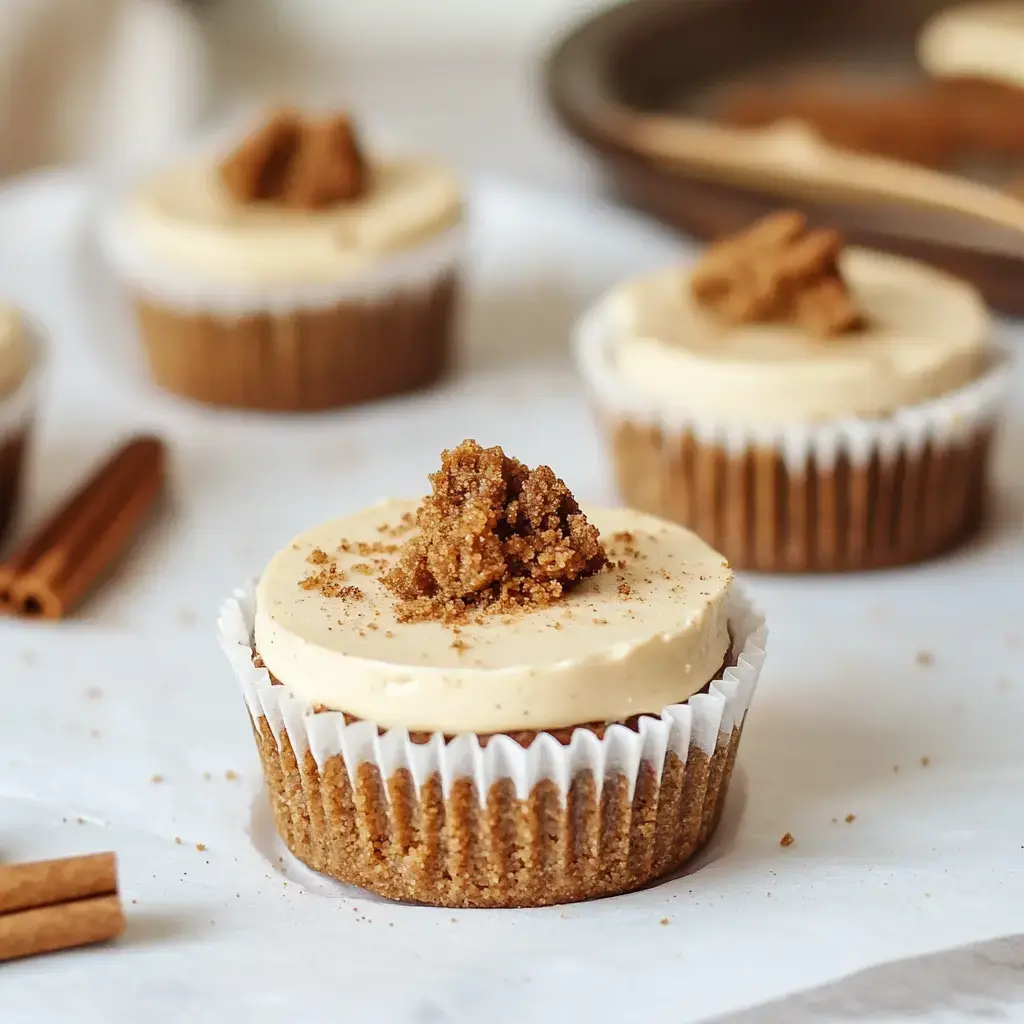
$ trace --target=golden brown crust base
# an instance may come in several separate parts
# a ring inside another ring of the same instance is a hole
[[[374,765],[360,764],[353,787],[341,754],[329,758],[321,771],[310,753],[297,758],[285,731],[277,743],[265,716],[253,725],[278,831],[293,855],[314,869],[388,898],[448,907],[527,907],[572,902],[630,891],[677,869],[706,844],[720,818],[740,736],[740,728],[710,756],[691,748],[685,764],[671,751],[666,757],[660,784],[649,764],[642,765],[631,801],[625,775],[607,777],[598,796],[591,771],[576,773],[564,804],[554,783],[542,780],[525,800],[517,799],[511,779],[493,784],[482,807],[472,780],[457,780],[446,800],[436,774],[416,793],[410,774],[404,768],[385,780]]]
[[[24,464],[29,432],[25,429],[14,435],[0,438],[0,541],[2,541],[7,530],[13,521],[21,491],[22,469]]]
[[[232,318],[182,312],[159,305],[147,297],[137,296],[135,306],[154,381],[168,391],[206,404],[276,411],[306,411],[343,406],[426,387],[437,381],[446,370],[453,345],[458,284],[454,271],[426,291],[411,292],[369,302],[346,302],[330,308]]]
[[[903,452],[890,462],[876,455],[864,467],[852,466],[844,456],[827,472],[810,464],[803,473],[790,472],[779,453],[764,448],[733,456],[720,448],[703,444],[690,435],[668,434],[654,427],[621,421],[613,425],[613,445],[620,490],[629,506],[685,524],[724,554],[735,568],[771,572],[826,572],[877,569],[924,560],[964,543],[977,531],[983,519],[992,432],[990,428],[940,450],[927,445],[918,453]]]

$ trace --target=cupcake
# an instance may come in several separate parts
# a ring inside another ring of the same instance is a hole
[[[1008,381],[1006,354],[993,342],[988,312],[971,286],[916,262],[862,249],[845,249],[833,231],[809,230],[801,215],[783,211],[712,247],[692,271],[670,268],[620,285],[585,314],[576,328],[575,353],[611,446],[620,489],[629,506],[690,526],[739,568],[779,572],[839,571],[878,568],[925,559],[965,542],[982,523],[990,448]]]
[[[719,821],[745,718],[764,656],[764,624],[737,591],[726,561],[695,536],[677,525],[629,510],[582,509],[548,467],[530,470],[503,452],[468,441],[444,456],[424,501],[389,501],[298,535],[271,562],[253,590],[238,593],[222,610],[219,633],[248,705],[279,833],[293,854],[310,867],[386,897],[448,907],[547,906],[629,891],[680,867],[707,843]]]
[[[17,507],[35,396],[35,368],[38,361],[38,346],[32,330],[24,319],[12,308],[0,305],[0,542],[12,523]]]
[[[995,153],[1017,158],[1024,155],[1024,73],[1020,57],[1024,43],[1024,10],[1018,0],[996,0],[992,2],[975,2],[945,6],[926,22],[919,35],[917,48],[920,64],[933,77],[933,89],[942,106],[946,123],[959,137],[962,150],[990,157]]]
[[[364,156],[350,119],[339,115],[316,121],[286,110],[275,115],[227,155],[196,157],[138,181],[106,216],[101,233],[103,245],[132,302],[155,383],[172,392],[208,404],[271,410],[312,410],[341,406],[428,386],[442,376],[452,350],[463,213],[459,186],[452,173],[435,163],[414,157],[379,159]]]

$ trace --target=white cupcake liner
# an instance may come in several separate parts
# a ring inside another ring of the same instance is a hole
[[[204,314],[233,318],[257,314],[286,314],[298,311],[327,309],[347,302],[369,302],[396,294],[425,291],[458,267],[465,256],[467,232],[461,221],[412,247],[377,259],[366,266],[329,281],[307,282],[235,282],[192,273],[157,258],[140,244],[123,212],[120,197],[107,205],[96,226],[99,245],[117,276],[130,290],[186,314]]]
[[[660,781],[667,752],[671,751],[685,764],[692,748],[709,756],[730,743],[734,730],[741,726],[752,699],[764,661],[767,633],[764,619],[734,586],[729,615],[735,663],[710,684],[709,691],[664,709],[660,716],[643,715],[636,731],[618,724],[608,726],[602,739],[587,728],[575,729],[568,744],[561,744],[552,736],[541,732],[527,749],[504,734],[490,737],[485,747],[474,733],[449,738],[435,732],[426,743],[413,743],[406,728],[394,728],[380,734],[376,725],[365,720],[347,724],[342,713],[335,711],[314,713],[312,706],[281,685],[272,684],[267,669],[253,666],[253,636],[255,612],[255,585],[237,591],[222,606],[218,623],[220,645],[230,661],[254,724],[265,717],[279,746],[284,732],[300,761],[308,749],[321,771],[331,757],[341,754],[353,788],[360,764],[374,765],[385,780],[404,768],[410,773],[417,792],[435,774],[440,777],[444,798],[449,798],[455,779],[472,779],[482,806],[495,782],[512,780],[518,798],[527,799],[539,781],[550,780],[565,798],[575,774],[591,771],[599,794],[606,776],[624,775],[631,800],[642,764]]]
[[[572,343],[579,368],[603,415],[662,430],[666,433],[692,437],[703,445],[719,447],[734,456],[752,449],[773,449],[781,455],[788,469],[799,472],[811,459],[820,469],[829,470],[842,455],[855,467],[865,466],[877,453],[883,460],[894,460],[901,452],[918,453],[928,444],[940,449],[961,442],[992,425],[999,417],[1010,387],[1012,355],[1004,346],[995,345],[987,368],[978,378],[948,394],[898,410],[886,417],[848,417],[820,423],[761,425],[691,416],[684,406],[676,406],[632,388],[617,373],[612,360],[613,346],[621,335],[622,319],[612,294],[602,297],[581,316],[574,329]]]

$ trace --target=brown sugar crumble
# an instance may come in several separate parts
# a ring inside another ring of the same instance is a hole
[[[604,568],[607,560],[596,528],[589,523],[566,485],[545,465],[532,470],[497,447],[486,449],[469,439],[455,449],[443,452],[440,470],[431,475],[432,493],[423,500],[416,517],[420,532],[403,545],[398,562],[381,580],[397,599],[397,613],[401,621],[436,619],[452,622],[464,619],[471,609],[506,614],[551,605],[576,584]]]
[[[320,119],[310,119],[293,110],[284,109],[274,114],[224,159],[219,168],[220,179],[232,196],[242,203],[268,202],[303,210],[316,210],[359,198],[369,186],[369,171],[352,120],[344,113]]]
[[[795,840],[793,836],[789,831],[781,837],[780,842],[781,847],[788,847],[792,845]]]
[[[839,269],[838,258],[843,246],[842,236],[834,230],[810,229],[804,216],[796,211],[782,211],[766,216],[741,233],[710,244],[690,278],[692,298],[725,324],[760,323],[792,323],[819,337],[837,336],[863,325],[862,318],[854,306]]]
[[[854,822],[857,816],[851,813],[846,815],[844,820],[848,825]]]

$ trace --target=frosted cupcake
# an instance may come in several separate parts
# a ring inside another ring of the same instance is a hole
[[[0,304],[0,543],[16,513],[32,416],[35,409],[35,395],[36,369],[39,358],[38,345],[29,326],[16,310]]]
[[[738,567],[770,571],[827,571],[875,568],[924,559],[966,541],[983,521],[989,453],[1008,380],[1005,354],[993,344],[989,315],[971,286],[919,263],[876,252],[843,248],[836,232],[808,230],[800,214],[782,213],[766,218],[743,234],[711,246],[693,271],[670,268],[621,285],[583,316],[576,333],[576,354],[610,441],[621,491],[629,505],[689,525]]]
[[[428,386],[441,376],[451,356],[463,214],[459,184],[446,168],[420,158],[367,159],[347,116],[312,120],[288,110],[277,114],[227,156],[203,155],[145,178],[129,190],[103,224],[103,243],[133,302],[154,381],[171,392],[210,404],[274,410],[311,410],[344,405]]]
[[[455,907],[500,907],[554,904],[628,891],[679,867],[705,845],[718,822],[763,656],[764,625],[737,593],[725,561],[689,531],[659,519],[625,510],[582,510],[547,466],[532,471],[501,452],[466,442],[443,458],[424,502],[390,501],[299,535],[272,560],[255,589],[227,602],[220,621],[221,641],[239,679],[250,713],[280,834],[292,852],[309,866],[387,897]]]

